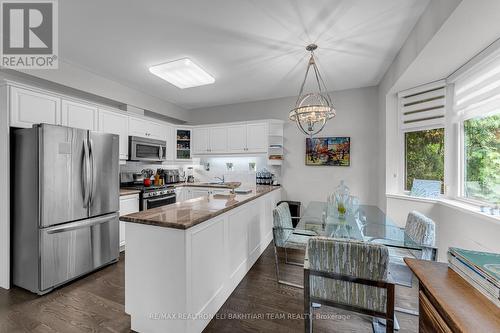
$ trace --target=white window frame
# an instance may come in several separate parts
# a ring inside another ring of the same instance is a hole
[[[402,168],[401,172],[402,178],[399,185],[400,189],[400,192],[405,194],[410,195],[411,190],[406,190],[405,188],[407,175],[406,154],[406,133],[417,132],[429,130],[439,129],[443,128],[446,137],[446,125],[430,125],[428,126],[424,126],[412,128],[410,129],[400,130],[401,136],[401,155],[400,157],[402,161]],[[443,173],[445,180],[446,178],[446,168],[444,168]],[[445,160],[446,158],[446,144],[444,148],[445,150]]]
[[[401,128],[401,116],[402,118],[400,99],[401,94],[415,91],[416,92],[443,80],[421,85],[412,89],[401,92],[397,94],[398,137],[399,145],[397,177],[397,192],[404,195],[409,195],[411,191],[405,190],[406,176],[406,160],[405,133],[440,128],[444,128],[445,133],[444,172],[444,190],[443,199],[453,200],[466,203],[470,205],[478,207],[483,206],[492,206],[493,204],[488,202],[465,197],[465,147],[464,122],[470,119],[483,116],[489,116],[500,113],[500,109],[492,109],[489,111],[469,111],[461,115],[455,113],[453,100],[454,96],[455,83],[463,74],[467,75],[471,70],[473,71],[476,65],[480,65],[490,57],[500,54],[500,38],[477,55],[445,79],[445,87],[446,93],[444,125],[423,126],[405,129]]]
[[[500,110],[492,110],[487,112],[472,112],[458,118],[456,122],[458,126],[458,133],[457,144],[458,150],[457,154],[458,160],[458,173],[459,177],[458,184],[458,190],[454,198],[461,201],[477,206],[489,206],[494,204],[489,202],[466,197],[465,192],[465,143],[464,122],[471,119],[481,117],[486,117],[491,116],[496,114],[500,114]]]
[[[402,176],[398,180],[398,192],[406,195],[410,195],[411,191],[405,189],[407,173],[406,172],[406,144],[405,137],[406,133],[437,129],[443,128],[446,136],[447,131],[446,124],[446,117],[449,100],[448,96],[449,90],[445,80],[443,79],[400,92],[397,96],[398,133],[398,139],[400,148],[399,151],[399,161],[398,174]],[[445,85],[445,118],[443,123],[439,124],[431,124],[408,128],[402,128],[402,116],[400,100],[402,93],[410,94],[435,88],[441,85]],[[443,196],[447,195],[446,194],[446,141],[445,139],[445,165],[443,169],[445,189]]]
[[[467,75],[477,67],[488,62],[490,58],[500,54],[500,38],[482,51],[453,73],[446,79],[447,83],[448,100],[446,108],[446,127],[445,131],[449,129],[449,134],[454,132],[452,145],[447,154],[445,150],[445,180],[447,173],[454,174],[454,179],[457,185],[447,197],[459,201],[475,206],[491,206],[493,203],[465,197],[465,145],[464,122],[470,119],[483,116],[490,116],[494,114],[498,114],[500,110],[494,109],[487,111],[470,111],[461,115],[456,115],[453,104],[455,84],[463,75]],[[446,160],[451,161],[447,167]]]

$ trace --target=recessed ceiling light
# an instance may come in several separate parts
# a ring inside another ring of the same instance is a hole
[[[150,72],[155,75],[182,89],[200,86],[214,83],[215,79],[209,74],[191,60],[188,58],[181,59],[153,66],[149,68]]]

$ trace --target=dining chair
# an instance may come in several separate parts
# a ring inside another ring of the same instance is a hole
[[[387,247],[381,244],[350,240],[321,237],[310,237],[306,250],[306,257],[304,263],[304,298],[305,332],[308,333],[312,332],[312,302],[368,315],[385,320],[386,332],[394,332],[394,305],[395,301],[394,284],[387,281],[389,256]]]
[[[276,273],[277,281],[278,283],[300,288],[304,286],[286,281],[280,278],[278,249],[282,249],[285,254],[285,264],[292,264],[302,266],[304,265],[301,263],[290,262],[288,259],[287,249],[301,250],[305,251],[309,237],[316,235],[316,233],[303,230],[299,231],[293,228],[292,219],[288,203],[286,202],[281,202],[273,211],[273,240],[275,257]]]
[[[405,229],[405,234],[409,239],[410,241],[414,242],[422,248],[421,251],[406,249],[391,249],[389,253],[392,254],[393,260],[397,258],[398,262],[404,263],[402,257],[410,257],[419,259],[436,261],[437,252],[435,245],[436,232],[435,223],[432,219],[417,211],[412,211],[408,214]]]
[[[413,274],[404,261],[404,257],[435,261],[437,258],[437,250],[435,247],[435,239],[436,235],[435,228],[435,224],[433,220],[421,213],[416,211],[411,211],[408,215],[405,228],[405,236],[407,240],[413,242],[421,248],[421,250],[417,250],[389,247],[389,276],[394,283],[409,288],[413,288]],[[396,307],[396,311],[413,315],[419,315],[418,311],[400,307]]]

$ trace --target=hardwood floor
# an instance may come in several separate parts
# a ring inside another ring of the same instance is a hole
[[[130,317],[124,313],[124,256],[122,255],[119,262],[78,280],[47,295],[39,297],[21,289],[15,287],[8,291],[0,289],[0,332],[130,332]],[[273,249],[270,245],[238,286],[205,330],[206,333],[219,332],[303,332],[303,322],[299,315],[303,312],[303,295],[301,289],[276,284]],[[314,320],[314,332],[371,332],[371,319],[332,308],[322,307],[314,312],[322,318]],[[416,288],[411,289],[396,287],[397,305],[414,309],[417,303]],[[417,332],[418,317],[397,313],[401,328],[400,332]],[[298,283],[302,283],[302,267],[282,264],[283,278]]]
[[[130,318],[124,311],[124,258],[122,255],[119,262],[80,279],[68,285],[58,289],[46,295],[39,297],[22,289],[15,287],[7,291],[0,288],[0,332],[129,332],[130,328]]]

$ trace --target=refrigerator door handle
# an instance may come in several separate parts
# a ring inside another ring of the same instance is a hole
[[[94,144],[92,139],[89,139],[90,147],[90,153],[92,169],[91,176],[91,182],[89,202],[89,206],[92,204],[96,187],[96,177],[97,179],[96,170],[96,165],[94,149]]]
[[[91,184],[90,175],[90,157],[89,148],[87,139],[83,139],[84,153],[84,158],[83,162],[84,166],[84,180],[83,184],[84,194],[84,207],[87,208],[89,207],[90,195],[90,188]]]
[[[60,226],[50,228],[46,229],[46,234],[52,234],[64,232],[78,229],[90,227],[99,224],[107,222],[114,219],[118,217],[118,213],[113,213],[107,215],[76,222],[70,223]]]

